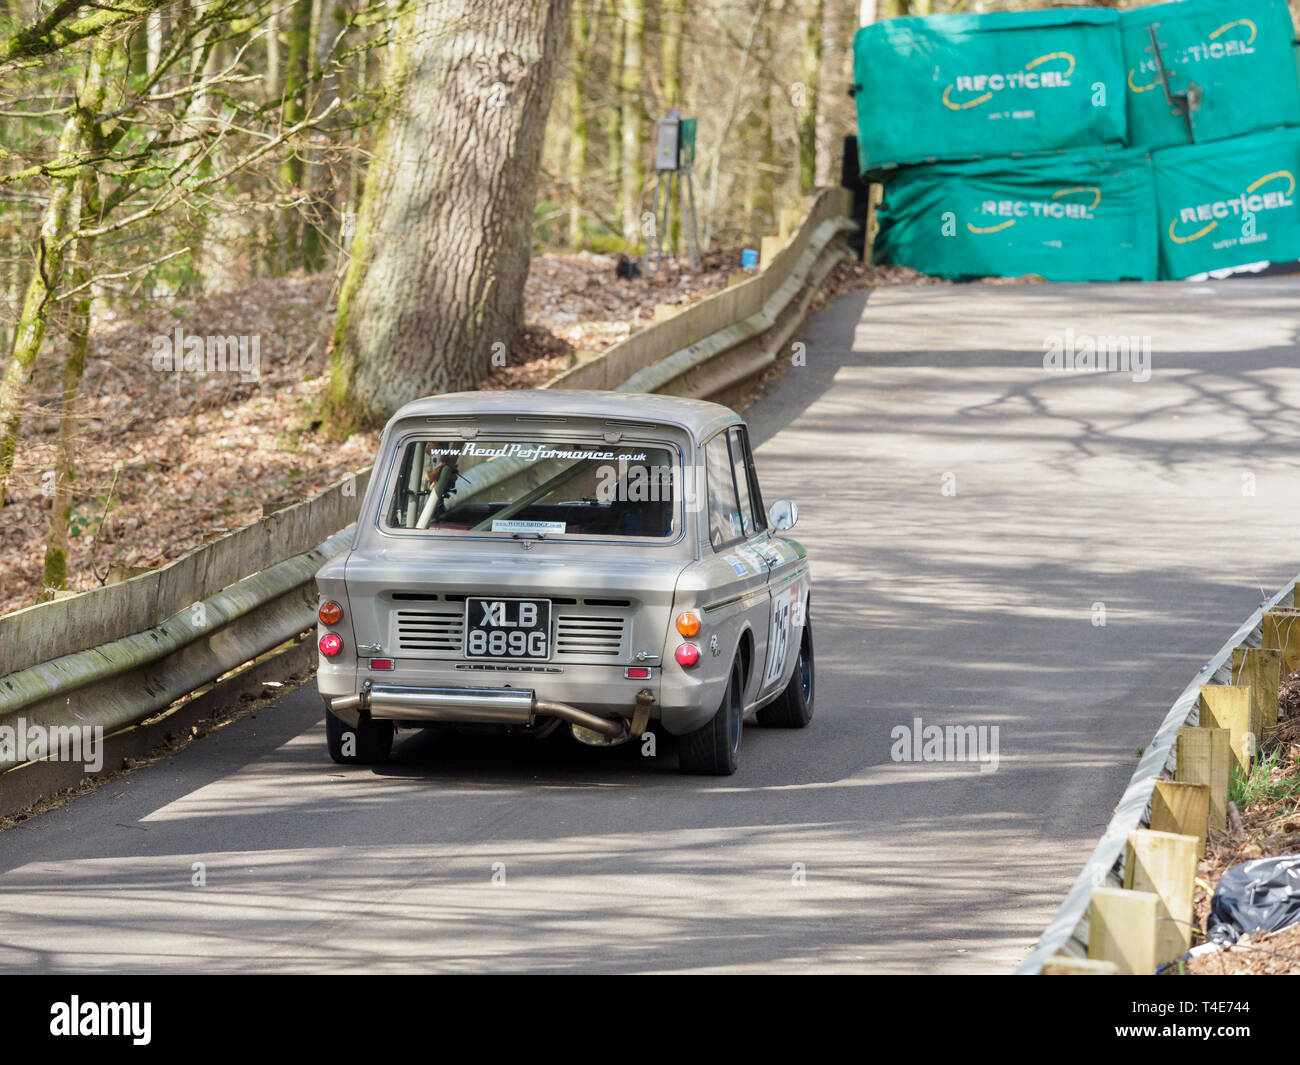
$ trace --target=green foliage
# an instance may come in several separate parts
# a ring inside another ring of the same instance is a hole
[[[619,235],[605,231],[596,233],[585,239],[584,244],[584,249],[597,254],[635,254],[639,248]]]
[[[1300,767],[1287,762],[1285,746],[1279,745],[1257,760],[1249,773],[1244,773],[1234,766],[1230,776],[1228,798],[1240,808],[1255,802],[1272,803],[1289,800],[1300,800]]]

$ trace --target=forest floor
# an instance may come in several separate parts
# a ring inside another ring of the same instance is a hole
[[[328,376],[334,290],[330,274],[296,275],[254,282],[234,292],[204,299],[143,301],[137,312],[98,315],[93,323],[78,425],[77,481],[68,560],[69,588],[80,591],[136,570],[160,566],[201,544],[314,492],[371,463],[379,433],[361,432],[340,443],[321,431],[320,400]],[[739,247],[708,251],[699,272],[668,264],[650,278],[616,279],[615,256],[586,253],[534,255],[526,288],[526,328],[518,351],[483,383],[484,388],[535,388],[568,367],[578,353],[601,353],[651,321],[659,304],[683,306],[724,288],[740,263]],[[63,354],[56,341],[36,372],[0,531],[0,613],[36,603],[42,577],[58,423],[57,401]],[[184,337],[233,336],[258,337],[257,372],[172,372],[153,368],[161,337],[175,341],[177,328]],[[817,306],[848,289],[930,280],[910,270],[845,262],[829,276],[817,298]]]

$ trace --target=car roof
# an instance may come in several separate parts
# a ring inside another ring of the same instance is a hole
[[[452,393],[422,398],[403,405],[389,422],[390,426],[403,419],[432,416],[537,415],[564,415],[583,418],[603,418],[669,425],[685,429],[697,439],[703,439],[722,426],[743,421],[730,407],[710,402],[668,395],[592,390],[492,390]]]

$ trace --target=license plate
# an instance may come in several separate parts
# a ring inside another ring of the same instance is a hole
[[[479,659],[548,660],[551,656],[551,602],[547,600],[466,597],[466,624],[465,657]]]

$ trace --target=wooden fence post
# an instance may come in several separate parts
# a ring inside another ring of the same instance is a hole
[[[1124,883],[1126,889],[1153,893],[1159,897],[1156,964],[1163,964],[1181,957],[1190,949],[1193,918],[1194,884],[1198,859],[1198,837],[1138,829],[1129,833],[1126,848]]]
[[[1176,779],[1181,782],[1206,785],[1209,789],[1210,825],[1218,831],[1226,830],[1226,808],[1229,774],[1231,764],[1230,735],[1227,730],[1202,727],[1184,727],[1178,730],[1176,753]]]
[[[1252,704],[1250,688],[1243,685],[1203,685],[1200,689],[1200,724],[1205,727],[1227,729],[1230,733],[1230,746],[1234,765],[1248,775],[1258,744],[1258,736],[1252,729]]]
[[[1268,730],[1276,726],[1278,711],[1278,695],[1283,664],[1283,653],[1278,650],[1263,648],[1237,648],[1233,650],[1232,665],[1232,675],[1234,683],[1250,686],[1252,693],[1253,715],[1253,727],[1258,738],[1262,740]]]
[[[1262,622],[1262,646],[1266,649],[1281,650],[1284,656],[1283,664],[1284,674],[1289,674],[1300,667],[1300,610],[1275,609],[1264,614]]]
[[[1096,886],[1092,890],[1089,914],[1089,938],[1088,953],[1090,959],[1114,962],[1124,975],[1153,975],[1156,968],[1156,937],[1159,896],[1150,892],[1126,890],[1107,886]]]
[[[1210,806],[1210,785],[1171,780],[1157,780],[1153,794],[1150,821],[1150,830],[1197,837],[1197,855],[1204,855],[1206,847]]]

